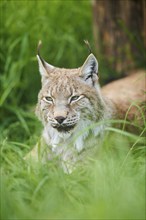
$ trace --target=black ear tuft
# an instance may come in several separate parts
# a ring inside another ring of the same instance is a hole
[[[37,57],[39,66],[39,70],[42,77],[48,77],[50,72],[54,69],[54,66],[53,66],[49,64],[44,60],[43,59],[40,55],[40,49],[42,45],[42,43],[43,42],[39,41],[37,49]]]
[[[39,40],[37,48],[37,55],[41,56],[40,55],[40,49],[42,45],[42,41],[40,40]]]
[[[89,51],[89,55],[90,53],[91,55],[92,51],[90,44],[88,40],[84,40],[84,42],[87,47]]]
[[[39,40],[37,48],[37,55],[42,63],[43,65],[44,67],[45,65],[45,63],[40,54],[40,49],[42,46],[42,42],[43,41]]]

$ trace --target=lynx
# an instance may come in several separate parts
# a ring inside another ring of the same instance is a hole
[[[111,102],[101,95],[98,79],[98,61],[92,53],[88,56],[84,63],[81,67],[73,69],[68,69],[55,67],[49,64],[43,59],[41,57],[38,51],[37,60],[38,58],[39,70],[41,77],[42,87],[38,96],[38,102],[36,108],[36,114],[43,124],[44,128],[42,136],[45,142],[51,149],[52,154],[57,156],[60,158],[61,164],[65,172],[70,173],[74,168],[84,152],[90,145],[86,146],[87,139],[92,132],[93,137],[99,137],[103,135],[105,127],[104,122],[96,126],[91,126],[96,122],[103,122],[112,117],[112,106]],[[48,159],[51,157],[47,155]]]

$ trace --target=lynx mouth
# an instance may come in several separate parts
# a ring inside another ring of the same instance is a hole
[[[56,125],[53,126],[52,124],[53,128],[54,128],[59,132],[68,132],[72,130],[73,128],[74,130],[75,125],[76,124],[68,126],[62,125],[58,125],[60,126]]]

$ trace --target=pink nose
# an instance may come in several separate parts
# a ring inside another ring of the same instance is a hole
[[[56,119],[55,120],[60,124],[62,124],[65,119],[63,116],[58,116],[54,118]]]

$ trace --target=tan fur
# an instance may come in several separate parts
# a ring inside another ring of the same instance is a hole
[[[38,98],[38,103],[36,109],[36,114],[42,122],[44,126],[44,130],[42,136],[46,143],[52,150],[53,154],[59,156],[62,162],[61,163],[65,172],[71,172],[75,166],[76,162],[80,160],[83,150],[87,150],[88,146],[86,146],[87,141],[90,131],[97,137],[103,135],[104,130],[106,126],[104,122],[112,117],[113,112],[112,107],[112,103],[101,95],[100,88],[98,81],[98,64],[96,58],[91,53],[81,68],[71,69],[57,68],[52,66],[48,64],[39,56],[38,57],[39,67],[42,78],[42,87],[39,93]],[[63,118],[64,120],[62,124],[59,124],[58,119]],[[94,124],[99,122],[99,125],[94,125]],[[49,158],[53,156],[48,155]]]
[[[85,106],[89,104],[88,109],[84,108],[83,111],[90,111],[89,108],[90,109],[94,109],[95,110],[91,111],[89,115],[85,113],[85,118],[88,117],[93,120],[96,120],[104,114],[104,110],[100,108],[106,108],[105,104],[101,96],[100,91],[100,89],[97,93],[98,88],[97,90],[93,87],[89,86],[82,80],[78,77],[78,72],[79,74],[80,69],[77,70],[63,69],[56,68],[53,72],[53,73],[49,75],[49,78],[48,83],[44,84],[39,94],[39,98],[36,110],[36,114],[41,118],[39,119],[46,121],[46,113],[45,111],[45,115],[40,108],[41,108],[40,104],[44,96],[50,95],[55,98],[56,103],[54,104],[56,105],[49,106],[45,102],[44,104],[49,107],[50,115],[50,117],[54,117],[60,115],[67,116],[67,114],[69,115],[73,115],[75,110],[81,107],[81,105]],[[82,101],[69,105],[68,106],[68,101],[67,99],[72,95],[70,94],[75,94],[82,95],[84,96]]]
[[[55,155],[59,156],[63,168],[65,172],[70,173],[76,166],[77,162],[83,159],[82,155],[87,154],[84,152],[89,152],[88,150],[90,145],[88,141],[89,134],[92,133],[93,137],[97,137],[95,144],[97,147],[107,125],[106,121],[114,117],[121,110],[125,113],[124,109],[128,109],[128,106],[124,107],[123,97],[125,88],[123,83],[128,81],[119,82],[118,85],[115,96],[113,96],[114,92],[113,89],[113,94],[109,92],[108,86],[103,88],[101,92],[98,80],[98,64],[96,58],[91,53],[81,68],[71,69],[57,68],[47,63],[38,55],[39,68],[42,78],[42,87],[38,96],[38,101],[36,109],[36,114],[43,124],[44,128],[42,136],[49,149],[49,153],[46,153],[45,158],[50,159]],[[121,102],[116,103],[121,92]],[[130,96],[130,81],[129,83],[129,98]],[[58,122],[61,118],[64,122]],[[114,86],[116,83],[110,86]],[[121,89],[123,85],[123,91]]]
[[[126,77],[112,82],[103,87],[101,92],[104,97],[106,97],[111,100],[114,104],[116,112],[116,118],[121,119],[126,119],[134,123],[134,119],[136,119],[135,121],[142,125],[143,122],[144,124],[144,120],[142,117],[142,113],[145,117],[146,93],[146,71],[144,70],[138,70],[130,73],[130,75]]]

